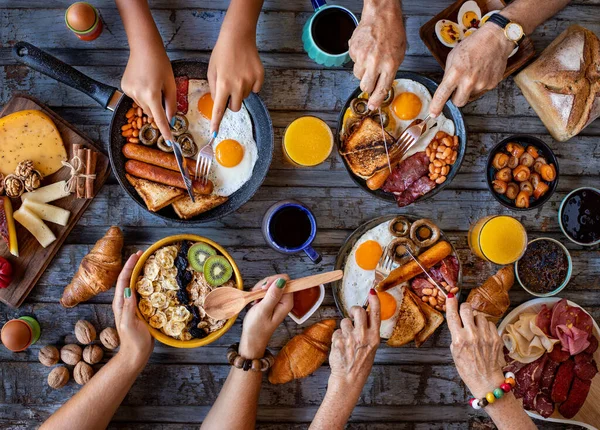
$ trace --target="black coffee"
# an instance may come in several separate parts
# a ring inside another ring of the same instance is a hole
[[[292,206],[288,206],[277,211],[272,218],[269,227],[270,234],[276,244],[282,247],[290,249],[299,247],[305,244],[310,237],[312,229],[311,222],[306,212],[300,208]]]
[[[600,194],[591,189],[582,189],[572,194],[564,204],[561,221],[567,234],[576,241],[585,244],[590,244],[600,240]]]
[[[348,51],[349,47],[348,43],[356,27],[356,24],[352,16],[342,9],[335,7],[328,8],[317,14],[314,19],[312,26],[312,36],[316,44],[320,49],[329,54],[336,55],[344,53]]]

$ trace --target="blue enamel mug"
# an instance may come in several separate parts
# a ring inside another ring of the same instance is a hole
[[[311,245],[315,238],[317,230],[316,220],[313,214],[305,205],[298,201],[294,200],[285,200],[275,204],[268,209],[263,218],[262,227],[262,233],[268,245],[277,251],[286,254],[293,254],[304,251],[309,258],[315,263],[319,263],[322,259],[321,255],[314,250]]]
[[[304,49],[312,60],[319,64],[329,67],[338,67],[350,61],[348,42],[351,37],[354,30],[358,24],[358,20],[354,14],[348,9],[338,5],[329,5],[323,0],[311,0],[314,12],[303,28],[303,33],[302,37]]]

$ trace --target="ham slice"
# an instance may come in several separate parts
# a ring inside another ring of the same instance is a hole
[[[563,350],[568,351],[570,355],[576,355],[584,351],[590,346],[590,342],[588,340],[589,333],[582,330],[573,325],[570,327],[561,323],[554,328],[557,336],[560,340]]]
[[[392,172],[384,184],[382,188],[383,191],[397,194],[401,194],[409,188],[416,181],[428,173],[429,159],[425,153],[426,152],[418,152],[402,161],[397,166]]]
[[[435,188],[436,184],[434,181],[430,180],[428,176],[423,176],[417,180],[401,194],[394,193],[397,203],[399,207],[404,207],[410,205],[420,197],[426,194]]]
[[[552,310],[548,308],[544,303],[541,309],[538,314],[536,318],[536,324],[547,336],[551,336],[550,327],[551,320],[552,314]]]
[[[588,335],[592,333],[593,320],[583,309],[568,305],[567,300],[563,299],[553,306],[550,329],[550,332],[553,337],[558,338],[558,335],[556,329],[558,325],[566,325],[568,328],[575,327],[580,330],[586,332]],[[567,345],[563,345],[564,348]]]
[[[444,279],[451,287],[455,287],[458,281],[459,265],[457,258],[454,256],[448,256],[442,260],[440,270],[442,275]]]

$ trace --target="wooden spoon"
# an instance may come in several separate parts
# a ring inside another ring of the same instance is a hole
[[[221,320],[228,319],[238,314],[246,305],[255,300],[263,298],[266,294],[268,290],[243,291],[232,287],[221,287],[215,289],[206,296],[204,303],[204,311],[211,317],[217,320]],[[343,270],[338,270],[310,276],[295,280],[288,281],[283,292],[285,294],[300,291],[320,285],[338,280],[343,277]]]

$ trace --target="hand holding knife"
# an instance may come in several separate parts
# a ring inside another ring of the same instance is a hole
[[[173,148],[174,155],[185,185],[192,202],[196,202],[192,188],[192,181],[187,171],[182,151],[180,144],[176,141],[172,139],[172,136],[165,139],[167,145]]]

